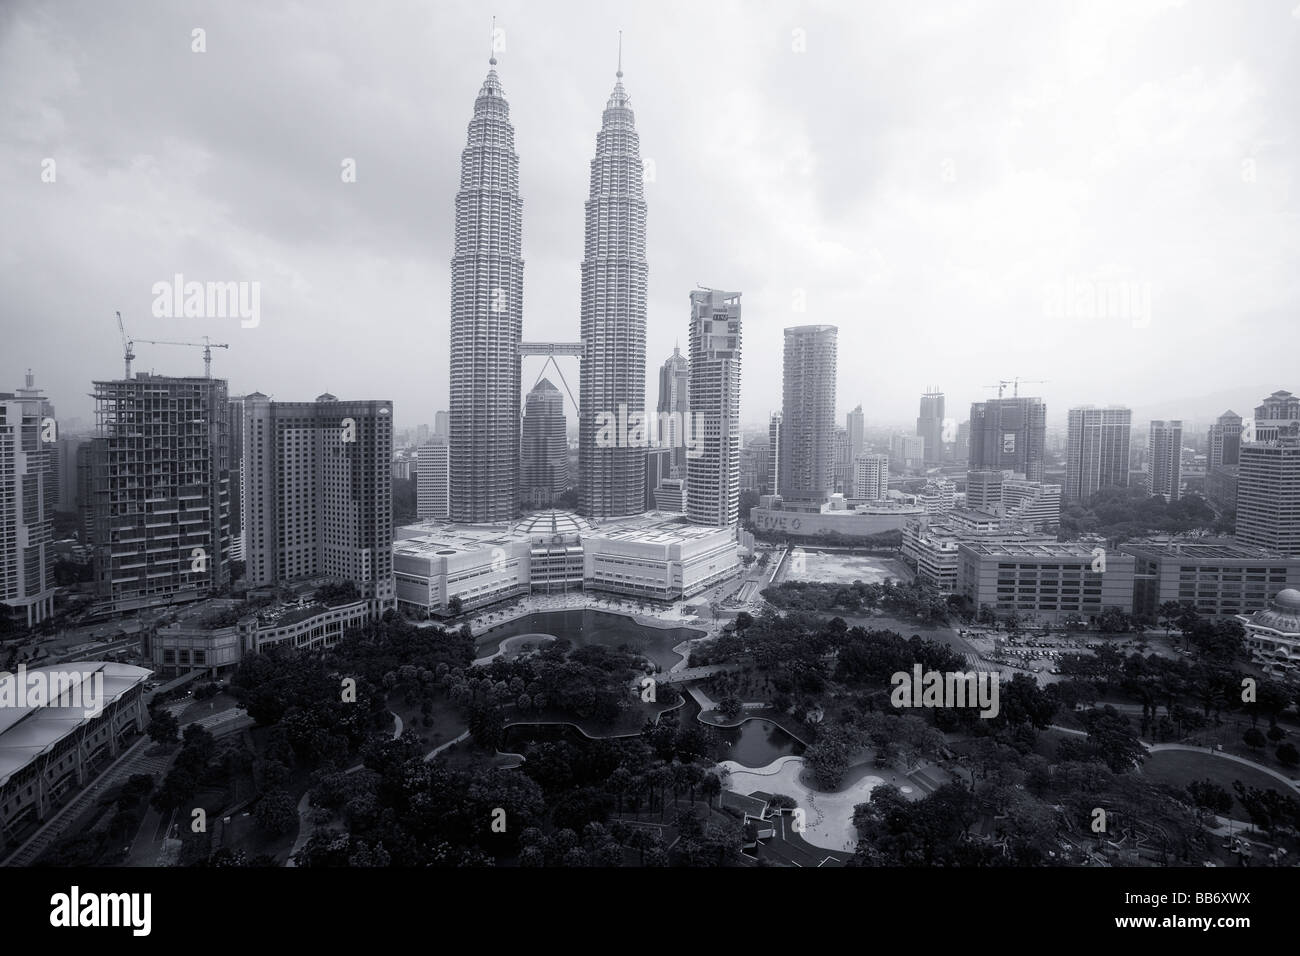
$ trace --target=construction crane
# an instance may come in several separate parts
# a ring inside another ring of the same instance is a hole
[[[116,312],[117,321],[123,344],[124,355],[125,379],[130,379],[131,375],[131,363],[135,356],[133,349],[133,342],[127,335],[125,331],[124,324],[120,311]]]
[[[204,351],[204,378],[211,378],[211,348],[218,348],[228,349],[230,344],[222,343],[211,343],[208,336],[203,336],[203,342],[193,342],[166,340],[134,340],[144,343],[196,347],[201,347]]]
[[[1017,377],[1012,380],[1001,380],[995,385],[990,385],[982,386],[985,388],[998,390],[998,398],[1001,399],[1006,385],[1013,385],[1013,397],[1018,397],[1018,387],[1020,383],[1029,384],[1044,384],[1048,380],[1026,380]]]
[[[130,338],[125,331],[123,319],[119,310],[116,314],[123,343],[124,353],[125,378],[130,378],[132,361],[135,357],[134,350],[134,343],[173,345],[204,348],[204,377],[211,378],[211,348],[229,349],[229,343],[212,343],[207,335],[203,336],[201,342],[192,342],[168,340],[135,340]]]

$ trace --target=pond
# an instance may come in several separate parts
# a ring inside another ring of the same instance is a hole
[[[702,636],[704,632],[698,629],[683,627],[662,628],[642,625],[625,615],[587,609],[536,612],[492,628],[476,636],[476,653],[480,658],[496,653],[504,639],[517,635],[544,634],[568,639],[576,646],[601,645],[614,649],[627,644],[666,671],[683,658],[672,648],[688,639]]]

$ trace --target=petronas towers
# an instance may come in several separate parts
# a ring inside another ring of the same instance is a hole
[[[503,523],[515,517],[520,505],[520,367],[523,287],[522,210],[514,133],[494,57],[476,101],[461,162],[451,274],[450,368],[450,518],[459,523]],[[580,325],[582,342],[579,412],[580,511],[595,519],[642,512],[645,498],[645,448],[599,442],[596,422],[600,416],[639,415],[644,411],[647,280],[644,188],[638,138],[620,66],[614,88],[605,109],[590,170],[581,279]]]
[[[579,465],[582,481],[578,507],[584,515],[596,518],[632,514],[645,510],[645,448],[597,442],[597,418],[601,415],[640,415],[645,408],[645,357],[647,289],[646,208],[638,135],[620,70],[604,113],[590,170],[590,189],[586,207],[584,257],[581,268],[581,334],[586,348],[581,370],[579,437]]]
[[[511,520],[517,510],[519,490],[520,408],[519,347],[522,329],[523,260],[522,255],[522,201],[519,194],[518,157],[514,148],[514,132],[494,58],[477,97],[461,162],[451,276],[449,462],[450,518],[459,523],[491,523]]]

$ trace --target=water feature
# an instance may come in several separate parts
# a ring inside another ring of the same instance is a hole
[[[476,636],[477,657],[486,657],[496,652],[502,640],[516,635],[547,634],[570,640],[576,646],[601,645],[612,648],[628,645],[666,671],[682,659],[682,655],[673,651],[673,647],[685,640],[704,635],[699,629],[684,627],[654,627],[639,624],[626,615],[587,609],[535,612],[490,629]]]

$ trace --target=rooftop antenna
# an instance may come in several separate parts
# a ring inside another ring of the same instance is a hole
[[[618,43],[618,67],[616,75],[617,78],[621,79],[623,75],[621,65],[622,31],[620,29],[618,33],[619,38]]]
[[[494,15],[491,22],[490,49],[490,57],[489,62],[490,66],[498,65],[495,56],[495,15]]]

